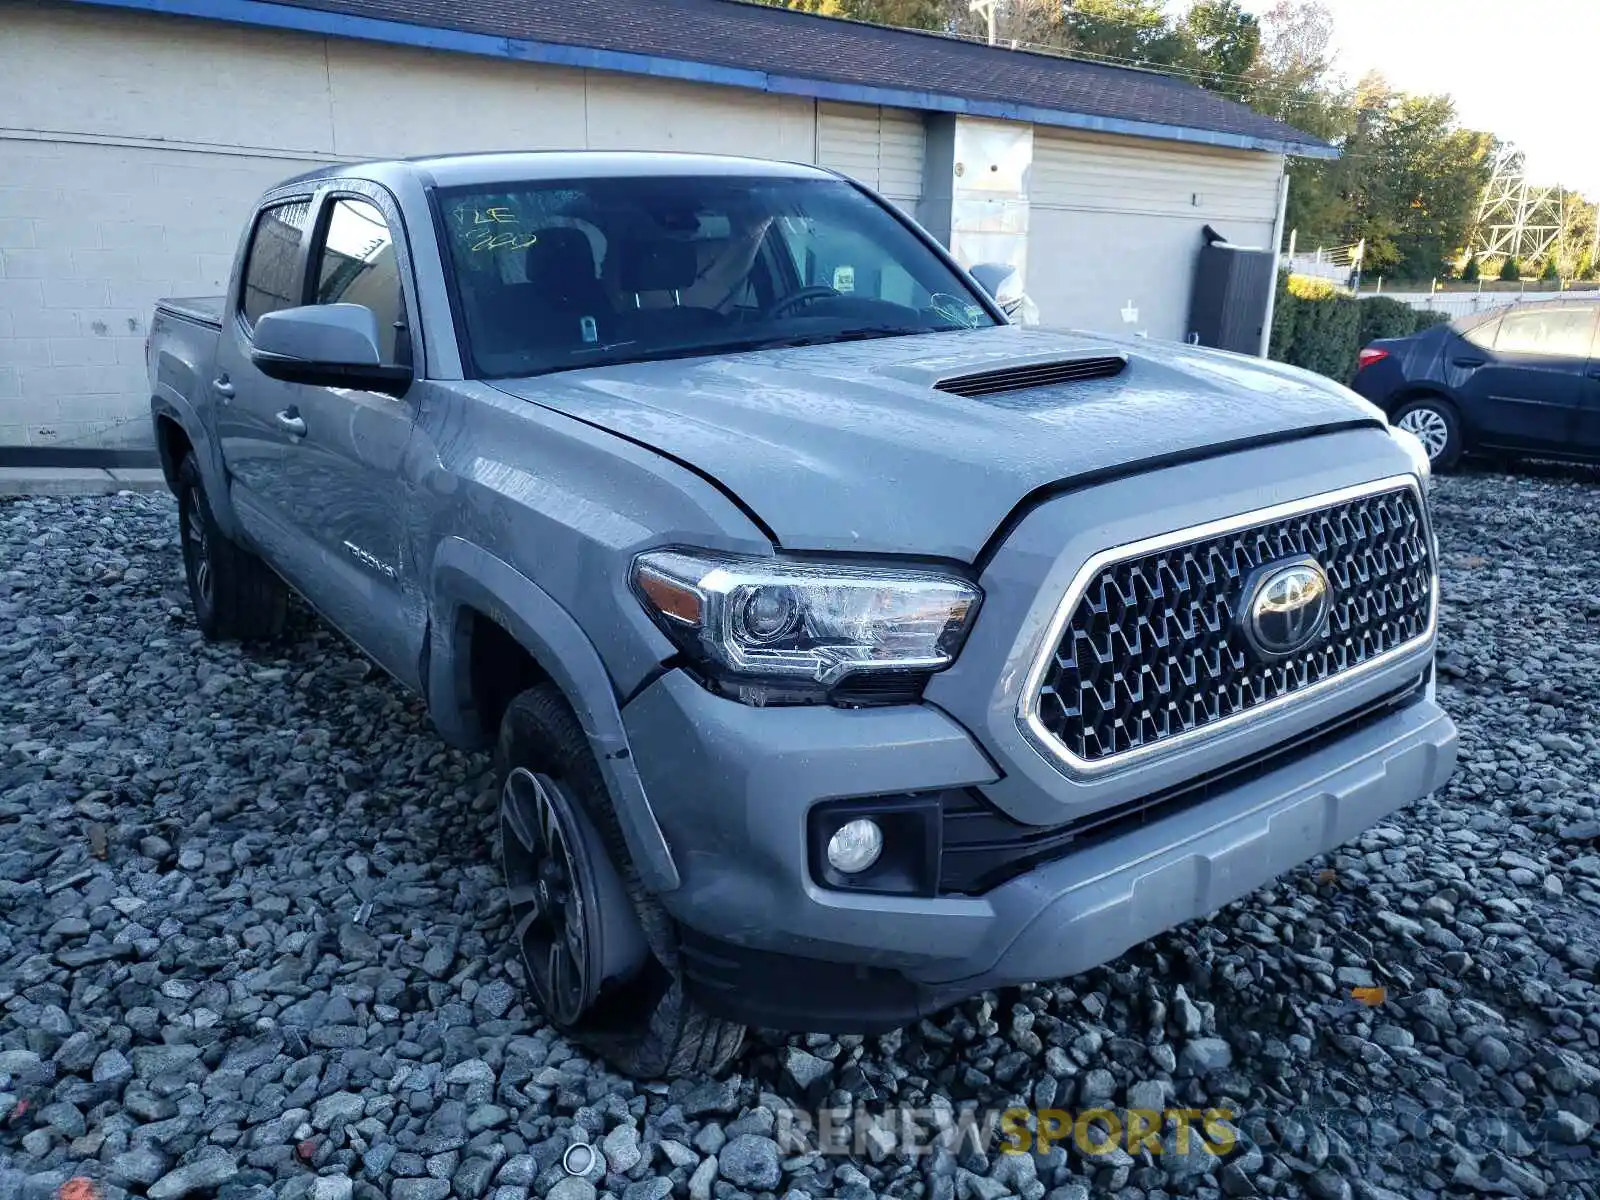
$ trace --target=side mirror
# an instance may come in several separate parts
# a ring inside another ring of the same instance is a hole
[[[1015,268],[1005,263],[986,262],[977,264],[969,269],[969,274],[990,296],[998,302],[1000,298],[1000,292],[1007,278],[1015,273]]]
[[[264,374],[281,381],[311,385],[354,388],[401,395],[411,383],[413,374],[409,367],[382,364],[377,316],[368,306],[341,303],[290,308],[267,313],[256,322],[252,337],[251,361]]]

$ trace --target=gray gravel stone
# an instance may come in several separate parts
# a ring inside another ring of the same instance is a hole
[[[768,1137],[745,1134],[731,1139],[718,1154],[719,1171],[721,1176],[738,1187],[764,1191],[776,1187],[780,1177],[780,1156],[778,1144]]]
[[[1462,731],[1457,773],[1443,789],[1266,888],[1077,978],[988,994],[879,1038],[757,1034],[727,1079],[636,1085],[552,1033],[516,983],[493,857],[494,793],[487,756],[445,749],[420,709],[297,604],[282,640],[252,648],[203,642],[187,614],[170,497],[0,500],[0,1150],[46,1200],[73,1170],[139,1196],[170,1174],[237,1167],[239,1176],[189,1193],[197,1200],[311,1200],[356,1174],[348,1200],[440,1196],[593,1200],[592,1182],[564,1180],[558,1158],[574,1134],[641,1159],[606,1184],[616,1200],[648,1200],[672,1176],[694,1200],[736,1200],[759,1191],[854,1200],[968,1200],[998,1185],[1024,1200],[1328,1194],[1353,1200],[1433,1200],[1465,1191],[1600,1200],[1589,1161],[1600,1096],[1600,739],[1600,623],[1597,471],[1532,467],[1513,476],[1470,468],[1436,482],[1431,500],[1442,550],[1438,698]],[[1024,1168],[995,1152],[909,1156],[883,1135],[839,1156],[777,1146],[792,1108],[1081,1107],[1101,1101],[1137,1108],[1225,1106],[1305,1126],[1274,1126],[1230,1156],[1083,1156],[1070,1141]],[[1365,1125],[1455,1111],[1533,1113],[1537,1127],[1467,1159],[1448,1128],[1374,1141]],[[104,827],[108,857],[91,857],[85,822]],[[1388,991],[1374,1009],[1349,994],[1369,982]]]
[[[109,1162],[109,1174],[112,1181],[124,1185],[150,1185],[167,1173],[169,1160],[165,1155],[149,1145],[140,1145],[116,1155]]]
[[[239,1173],[238,1165],[231,1155],[218,1155],[200,1159],[168,1172],[149,1187],[147,1193],[149,1200],[169,1200],[216,1188]]]
[[[312,1185],[311,1194],[312,1200],[351,1200],[353,1193],[353,1181],[347,1176],[339,1175],[319,1176]]]
[[[1184,1044],[1179,1053],[1178,1062],[1180,1069],[1186,1073],[1201,1075],[1229,1067],[1233,1060],[1232,1049],[1227,1042],[1219,1038],[1196,1038]]]
[[[391,1186],[390,1195],[391,1200],[443,1200],[451,1194],[451,1182],[447,1179],[425,1178],[404,1178],[396,1180]]]
[[[624,1175],[640,1161],[642,1154],[637,1129],[631,1124],[623,1124],[612,1130],[603,1140],[601,1146],[609,1170],[615,1175]]]

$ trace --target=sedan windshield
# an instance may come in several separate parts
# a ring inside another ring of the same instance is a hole
[[[441,190],[435,194],[468,357],[479,377],[520,376],[599,365],[971,328],[998,323],[969,285],[897,217],[846,182],[829,179],[716,176],[659,176],[508,184]]]

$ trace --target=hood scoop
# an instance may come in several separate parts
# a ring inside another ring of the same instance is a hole
[[[968,398],[975,398],[1109,377],[1120,374],[1127,366],[1127,358],[1119,353],[1010,366],[942,379],[933,385],[938,390]]]

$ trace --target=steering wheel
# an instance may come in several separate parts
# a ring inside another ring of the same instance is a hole
[[[825,285],[808,285],[773,303],[763,315],[763,319],[775,319],[787,313],[792,309],[817,299],[841,297],[842,293],[836,289]]]

